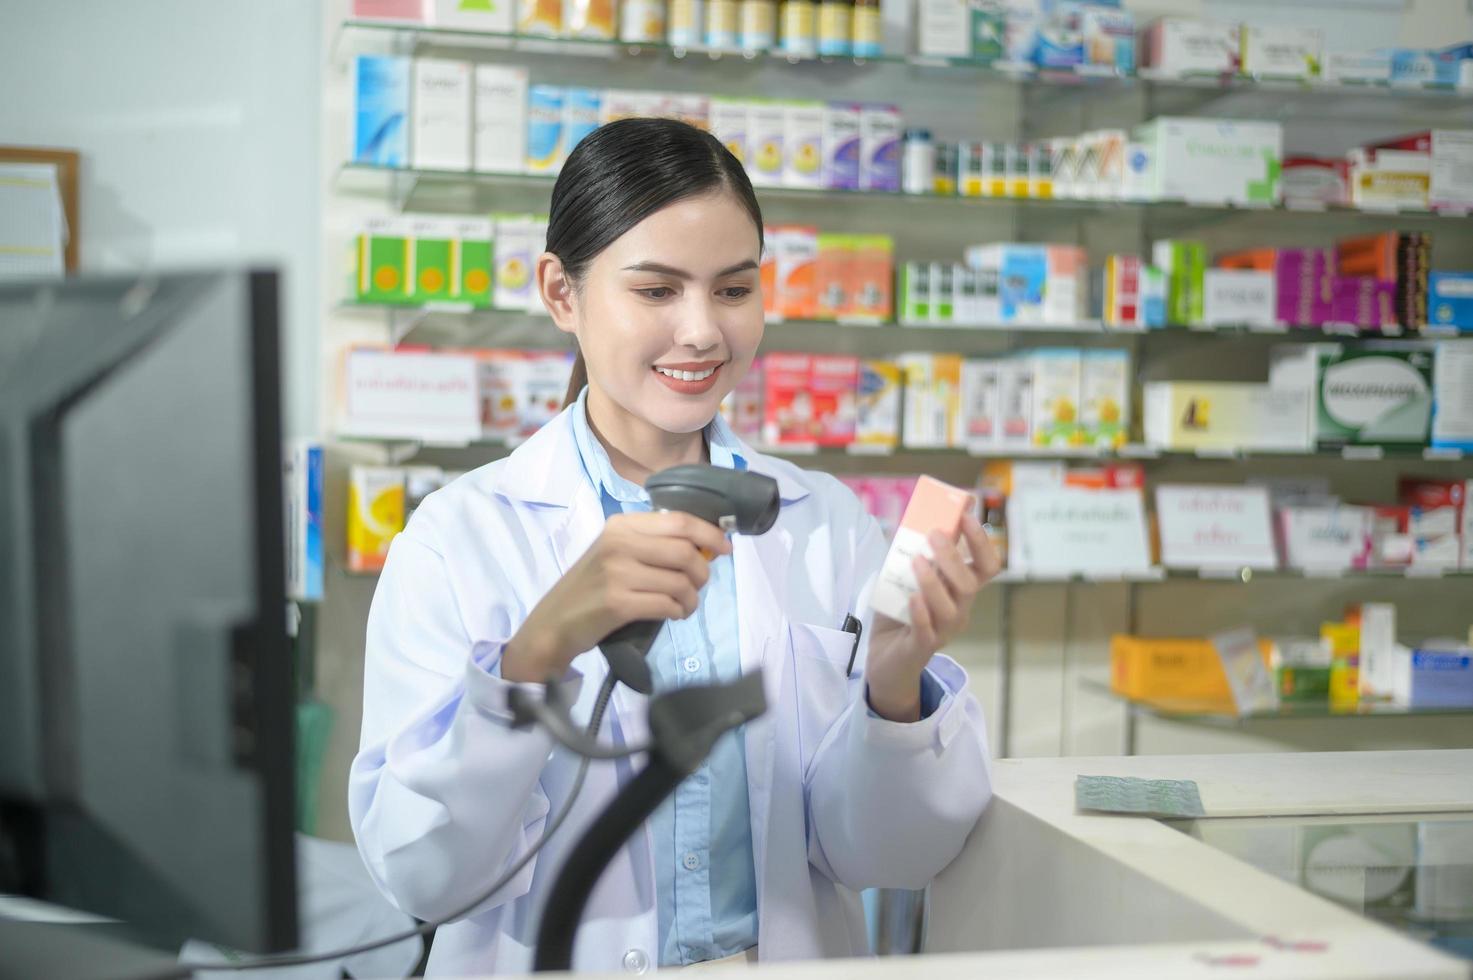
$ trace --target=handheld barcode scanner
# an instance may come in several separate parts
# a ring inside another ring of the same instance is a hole
[[[778,515],[780,504],[777,482],[766,475],[701,464],[675,466],[652,475],[645,484],[654,510],[687,512],[719,527],[727,533],[762,534],[772,527]],[[663,623],[655,620],[633,622],[609,634],[599,645],[615,678],[637,692],[648,695],[654,688],[646,657]]]

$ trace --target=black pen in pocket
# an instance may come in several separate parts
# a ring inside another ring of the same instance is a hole
[[[841,630],[854,634],[854,639],[846,671],[846,677],[851,677],[863,628],[861,621],[851,614],[847,614]]]

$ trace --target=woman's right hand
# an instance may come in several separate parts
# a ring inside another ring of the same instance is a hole
[[[638,620],[684,619],[695,612],[701,591],[709,576],[709,558],[731,553],[731,543],[718,527],[692,515],[679,512],[613,514],[592,546],[540,600],[502,652],[501,677],[513,682],[542,682],[551,677],[562,677],[572,660],[618,628]]]

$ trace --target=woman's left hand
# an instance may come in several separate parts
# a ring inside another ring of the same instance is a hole
[[[973,560],[965,563],[956,544],[937,532],[929,539],[935,560],[918,557],[913,561],[920,590],[910,598],[910,626],[879,613],[874,613],[866,670],[869,704],[877,714],[894,722],[912,722],[920,719],[921,674],[933,655],[966,628],[977,593],[1000,571],[1001,561],[991,540],[973,515],[966,514],[961,527]]]

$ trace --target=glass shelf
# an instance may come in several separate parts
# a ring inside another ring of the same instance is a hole
[[[696,64],[715,62],[762,62],[842,67],[891,66],[968,75],[987,82],[1080,88],[1114,88],[1145,87],[1233,92],[1260,92],[1279,95],[1318,95],[1454,103],[1473,99],[1473,90],[1438,84],[1336,83],[1315,79],[1269,78],[1214,74],[1171,76],[1145,69],[1131,76],[1108,69],[1041,70],[1028,63],[989,62],[890,52],[871,57],[802,56],[776,50],[717,49],[702,45],[682,46],[662,42],[629,42],[617,40],[469,31],[408,22],[349,20],[342,25],[340,37],[377,37],[398,45],[438,45],[514,51],[559,56],[610,57],[664,57]]]
[[[1164,824],[1301,889],[1336,903],[1357,914],[1464,959],[1473,959],[1473,815],[1465,810],[1440,808],[1438,812],[1308,816],[1244,816],[1163,820]],[[1277,948],[1292,948],[1280,941]]]
[[[1238,714],[1230,701],[1178,699],[1139,700],[1122,697],[1107,683],[1086,677],[1080,680],[1080,685],[1092,692],[1110,697],[1128,706],[1132,711],[1164,720],[1231,728],[1258,721],[1343,718],[1429,717],[1473,715],[1473,707],[1412,708],[1388,703],[1361,704],[1351,708],[1332,708],[1328,703],[1282,704],[1275,710]]]
[[[756,188],[758,197],[768,202],[813,201],[846,207],[858,203],[937,206],[1003,210],[1016,209],[1067,212],[1143,212],[1149,215],[1276,214],[1306,219],[1330,215],[1354,217],[1358,220],[1466,219],[1466,210],[1363,209],[1337,205],[1316,209],[1282,206],[1244,206],[1225,203],[1172,201],[1125,201],[1067,198],[973,197],[928,193],[924,194],[765,186]],[[349,162],[338,167],[336,187],[342,193],[391,197],[402,208],[429,204],[430,188],[454,191],[489,189],[497,192],[497,205],[489,210],[536,210],[545,205],[540,196],[551,192],[556,175],[420,169]],[[455,204],[464,207],[464,202],[457,197]]]
[[[1170,581],[1234,581],[1234,577],[1207,571],[1169,570],[1155,567],[1143,571],[1114,574],[1105,572],[1085,573],[1016,573],[1005,570],[991,581],[995,585],[1102,584],[1122,583],[1131,584],[1149,584]],[[1446,578],[1473,578],[1473,570],[1443,569],[1427,570],[1437,575],[1422,575],[1400,570],[1387,569],[1349,572],[1342,575],[1320,575],[1286,570],[1256,571],[1240,580],[1245,582],[1262,578],[1284,581],[1320,581],[1422,579],[1429,577]],[[1107,685],[1086,681],[1109,693]],[[355,572],[354,575],[376,575],[376,572]]]
[[[1224,568],[1220,569],[1170,569],[1154,566],[1148,569],[1117,572],[1100,571],[1086,572],[1017,572],[1005,569],[994,581],[1004,584],[1055,584],[1074,583],[1097,584],[1117,583],[1138,584],[1191,581],[1247,584],[1257,580],[1288,581],[1352,581],[1425,580],[1431,578],[1473,578],[1473,569],[1428,567],[1422,568],[1332,569],[1321,570]]]
[[[1345,324],[1311,327],[1216,326],[1212,327],[1116,328],[1094,321],[1055,325],[973,324],[968,325],[866,320],[796,320],[772,319],[767,322],[767,338],[780,342],[802,344],[816,352],[842,352],[861,344],[868,349],[876,346],[900,352],[920,347],[941,350],[949,345],[959,353],[996,347],[999,342],[1014,342],[1035,335],[1046,337],[1075,336],[1129,339],[1262,337],[1278,341],[1319,342],[1329,337],[1374,340],[1391,338],[1436,340],[1459,335],[1456,330],[1434,328],[1408,334],[1397,328],[1366,332]],[[495,338],[496,345],[521,344],[566,348],[560,334],[549,339],[550,320],[544,315],[515,310],[475,307],[468,303],[390,304],[347,300],[337,305],[337,313],[383,316],[390,327],[390,344],[464,345],[477,338]]]
[[[1138,444],[1126,444],[1114,452],[1104,449],[1063,447],[1016,450],[975,451],[958,448],[935,448],[856,446],[839,447],[797,446],[753,446],[760,452],[774,456],[798,459],[811,458],[935,458],[1124,460],[1147,461],[1159,459],[1249,460],[1277,459],[1294,460],[1314,459],[1365,462],[1420,459],[1431,462],[1458,462],[1468,458],[1462,451],[1415,447],[1406,448],[1356,447],[1297,452],[1246,451],[1222,452],[1164,450]],[[408,436],[338,435],[333,438],[341,442],[355,442],[454,450],[515,448],[503,440],[425,441]],[[1224,577],[1242,577],[1238,569]]]

